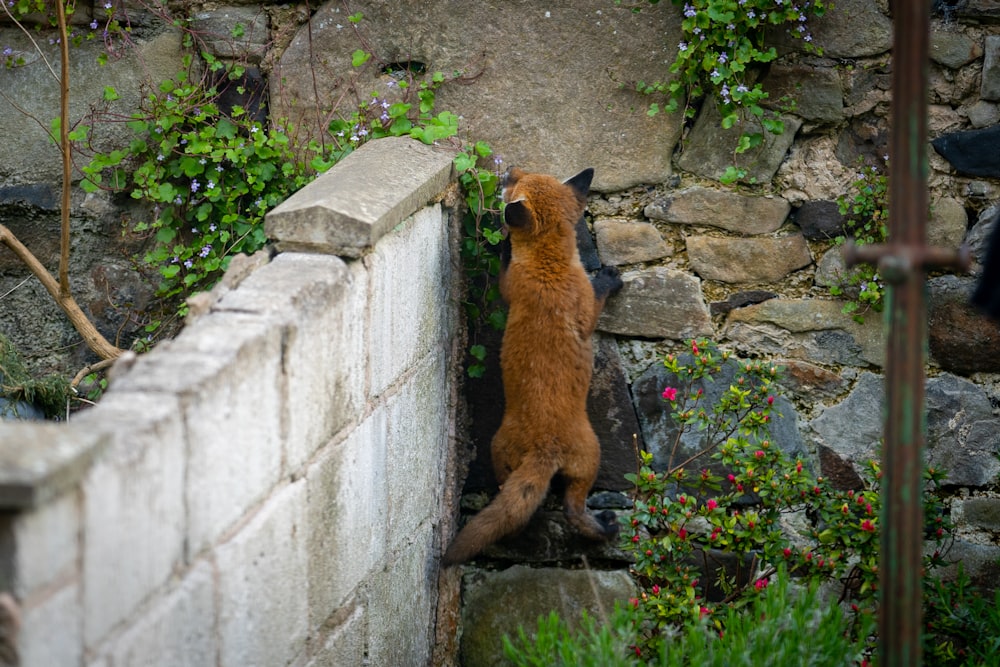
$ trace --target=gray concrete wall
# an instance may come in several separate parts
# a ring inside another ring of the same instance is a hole
[[[139,358],[115,379],[100,405],[63,424],[0,424],[0,589],[12,592],[22,624],[17,646],[24,667],[234,666],[425,665],[432,653],[437,595],[437,566],[453,450],[459,278],[452,257],[454,215],[440,203],[428,203],[451,182],[451,154],[403,139],[389,139],[364,147],[271,213],[268,223],[279,247],[307,247],[311,252],[283,251],[248,274],[238,285],[221,288],[180,336]],[[330,232],[323,242],[301,243],[303,231],[322,238],[324,225],[370,230],[348,253]]]

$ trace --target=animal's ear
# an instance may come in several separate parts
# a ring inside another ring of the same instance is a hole
[[[564,182],[568,185],[582,198],[585,198],[588,194],[594,174],[594,168],[587,168]]]
[[[531,215],[523,199],[512,202],[508,202],[504,208],[504,221],[510,228],[529,228],[531,224]]]

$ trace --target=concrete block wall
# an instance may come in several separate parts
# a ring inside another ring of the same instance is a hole
[[[0,423],[0,591],[10,593],[21,621],[15,648],[24,667],[55,667],[427,665],[432,655],[437,600],[436,555],[451,511],[446,506],[446,481],[452,462],[459,327],[459,271],[453,259],[455,219],[438,200],[452,180],[452,154],[405,139],[386,139],[366,145],[270,214],[268,228],[280,252],[232,288],[213,295],[212,304],[178,336],[120,370],[100,404],[63,424]]]

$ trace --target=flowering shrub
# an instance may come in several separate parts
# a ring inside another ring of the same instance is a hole
[[[792,458],[770,440],[769,426],[774,410],[779,369],[765,362],[736,360],[707,340],[690,341],[690,354],[667,356],[664,363],[677,384],[664,388],[662,396],[678,429],[667,468],[654,470],[652,454],[643,452],[641,470],[627,477],[636,485],[634,509],[625,518],[624,547],[634,555],[633,573],[642,591],[632,602],[635,612],[635,651],[656,654],[664,639],[679,629],[717,618],[729,608],[742,606],[766,594],[777,572],[783,568],[803,582],[836,584],[841,598],[857,616],[873,613],[877,593],[880,501],[878,484],[881,474],[877,463],[869,462],[866,487],[858,490],[838,490],[812,472],[801,458]],[[931,494],[925,494],[926,539],[939,547],[924,559],[928,571],[945,563],[940,551],[951,535],[941,503]],[[705,383],[720,375],[724,364],[738,364],[734,378],[713,405],[705,405]],[[701,451],[679,463],[673,460],[679,440],[688,429],[703,434]],[[930,487],[937,487],[944,475],[929,469],[924,476]]]
[[[685,116],[693,117],[696,109],[695,102],[704,98],[719,107],[722,128],[732,128],[753,117],[764,131],[779,135],[785,130],[782,120],[766,115],[763,105],[768,96],[758,79],[760,67],[777,58],[776,49],[766,43],[770,28],[786,26],[788,34],[804,42],[807,51],[819,53],[808,27],[808,18],[825,13],[824,0],[672,0],[673,4],[683,7],[682,38],[676,46],[676,56],[669,70],[677,76],[668,82],[638,83],[637,89],[644,94],[662,93],[667,96],[667,104],[651,103],[649,110],[651,116],[662,110],[674,112],[684,105]],[[765,138],[762,132],[744,130],[734,151],[738,154],[760,146]],[[746,176],[746,171],[732,166],[723,176],[724,181],[730,182]],[[648,0],[654,5],[660,0]]]
[[[858,246],[883,243],[888,239],[888,187],[886,171],[873,166],[862,166],[848,193],[837,198],[840,213],[846,216],[845,230]],[[852,314],[857,321],[862,322],[864,313],[868,310],[881,311],[883,306],[884,285],[876,267],[864,263],[851,269],[841,284],[831,287],[831,292],[836,296],[848,295],[850,299],[844,306],[844,312]],[[843,235],[834,239],[839,246],[847,240]]]

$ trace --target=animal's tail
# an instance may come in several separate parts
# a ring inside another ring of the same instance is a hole
[[[506,536],[521,530],[529,521],[544,499],[550,483],[558,468],[554,462],[534,456],[527,456],[517,469],[513,471],[502,487],[500,492],[488,506],[471,518],[458,534],[442,558],[442,564],[446,566],[462,563],[472,558],[489,545]]]

